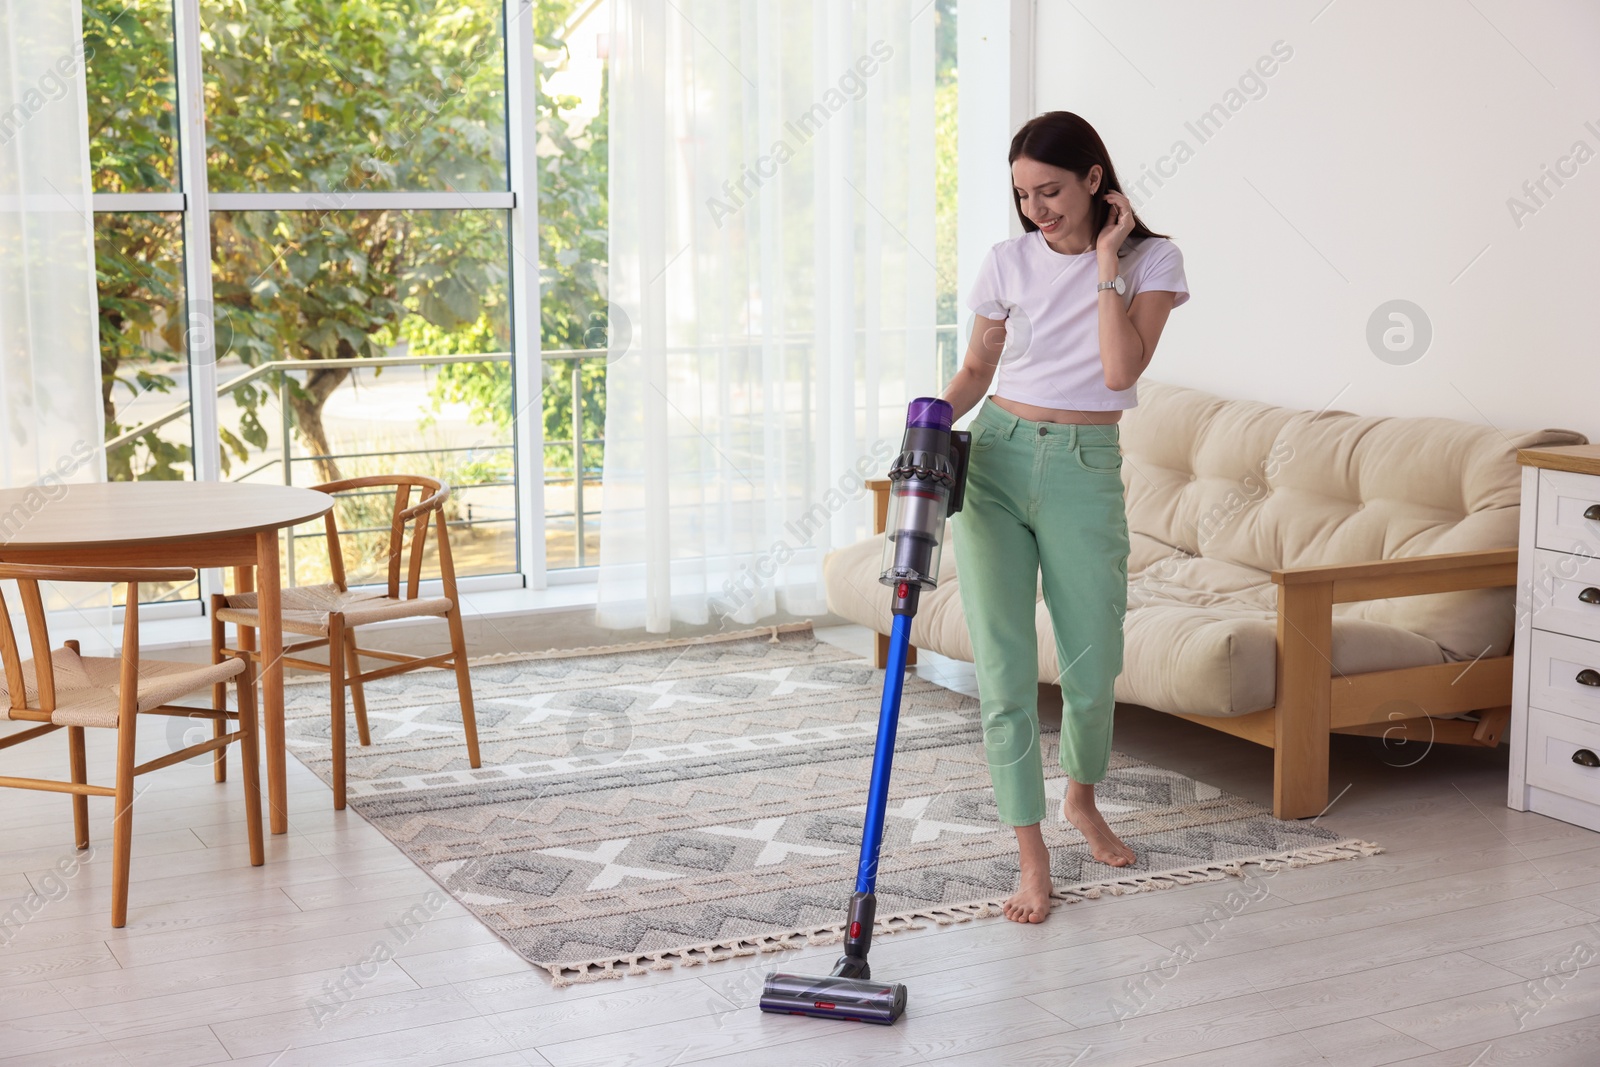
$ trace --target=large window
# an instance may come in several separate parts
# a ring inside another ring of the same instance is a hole
[[[265,0],[201,0],[202,36],[211,189],[229,192],[421,191],[482,192],[507,190],[505,54],[500,0]]]
[[[482,585],[538,583],[593,565],[606,364],[604,43],[607,3],[538,0],[531,8],[492,0],[84,0],[109,475],[115,479],[228,479],[307,485],[378,472],[410,471],[440,477],[454,486],[449,515],[458,572]],[[320,522],[286,537],[287,573],[299,584],[328,580]],[[358,493],[339,505],[353,560],[382,543]],[[154,591],[161,599],[195,599],[203,589],[196,584]]]
[[[454,485],[450,514],[459,571],[479,587],[587,579],[598,560],[608,347],[614,335],[605,297],[608,226],[607,0],[84,0],[108,466],[113,479],[232,479],[304,485],[379,471],[418,471]],[[938,364],[942,382],[961,357],[955,270],[956,132],[955,0],[936,0]],[[320,524],[286,538],[286,572],[301,584],[327,579]],[[372,540],[359,500],[346,504],[355,542]],[[205,580],[155,594],[191,602],[205,592]]]

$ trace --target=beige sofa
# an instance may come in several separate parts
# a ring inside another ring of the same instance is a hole
[[[1279,818],[1315,817],[1328,804],[1328,733],[1403,734],[1450,743],[1497,745],[1509,711],[1520,478],[1517,449],[1588,442],[1584,434],[1560,429],[1517,431],[1435,417],[1364,417],[1341,411],[1295,410],[1142,379],[1139,404],[1122,417],[1123,474],[1131,543],[1124,671],[1115,682],[1115,699],[1178,715],[1275,749],[1274,811]],[[885,635],[890,631],[889,598],[876,580],[882,554],[875,536],[829,554],[823,566],[830,610]],[[971,662],[954,551],[946,542],[939,588],[925,594],[911,632],[914,645]],[[1040,682],[1053,682],[1059,672],[1049,616],[1041,599],[1036,605]],[[876,482],[880,531],[887,482]]]

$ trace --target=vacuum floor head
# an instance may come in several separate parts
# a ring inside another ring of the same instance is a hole
[[[907,999],[906,987],[902,984],[831,976],[807,976],[772,972],[767,977],[760,1005],[763,1012],[807,1015],[817,1017],[843,1019],[889,1025],[894,1023],[904,1011]]]

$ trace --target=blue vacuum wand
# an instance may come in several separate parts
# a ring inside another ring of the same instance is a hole
[[[768,975],[760,1002],[761,1011],[845,1019],[891,1025],[903,1014],[908,996],[904,984],[873,982],[867,959],[875,917],[875,886],[884,829],[890,774],[912,624],[921,591],[936,587],[946,517],[960,510],[963,501],[970,433],[952,430],[953,408],[940,398],[919,398],[911,403],[901,452],[890,469],[890,512],[886,529],[882,583],[893,588],[892,626],[855,891],[848,906],[845,951],[829,976],[803,976],[774,972]]]

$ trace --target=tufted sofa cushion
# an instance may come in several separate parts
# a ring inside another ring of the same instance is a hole
[[[1130,546],[1124,670],[1115,683],[1116,700],[1176,713],[1232,717],[1275,705],[1276,588],[1270,570],[1517,546],[1520,494],[1519,448],[1588,443],[1584,435],[1560,428],[1507,433],[1490,426],[1434,417],[1364,417],[1341,411],[1306,411],[1216,396],[1194,389],[1142,378],[1139,405],[1125,412],[1120,426]],[[1514,589],[1504,587],[1334,605],[1333,676],[1506,655],[1514,628]],[[830,611],[882,633],[890,631],[889,598],[877,579],[882,543],[875,536],[829,554],[823,567]],[[911,631],[914,645],[970,662],[974,657],[960,605],[960,578],[950,543],[945,544],[939,588],[925,594]],[[1059,674],[1048,612],[1036,589],[1040,681],[1051,682]],[[959,519],[947,525],[947,538],[959,537]]]

